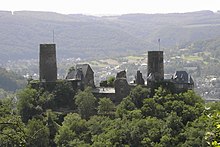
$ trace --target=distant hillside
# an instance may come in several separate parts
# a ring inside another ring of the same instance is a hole
[[[202,41],[198,41],[186,44],[181,47],[182,48],[186,48],[190,49],[183,53],[185,55],[195,55],[201,57],[202,61],[203,62],[199,64],[202,68],[202,73],[204,76],[213,75],[217,77],[220,77],[220,69],[219,71],[220,63],[220,37],[216,37],[218,38]]]
[[[22,88],[26,85],[26,81],[23,77],[18,75],[11,71],[7,71],[6,69],[0,67],[0,87],[0,91],[2,91],[1,89],[5,90],[6,91],[16,91],[18,89]]]
[[[0,11],[0,62],[10,60],[23,59],[38,58],[39,44],[42,43],[52,43],[53,39],[53,29],[55,34],[55,42],[57,45],[57,58],[68,57],[98,58],[140,53],[144,51],[157,49],[157,41],[160,37],[162,47],[169,47],[193,41],[211,39],[220,36],[220,14],[209,11],[205,11],[186,13],[158,14],[130,14],[118,16],[112,16],[98,17],[75,14],[67,15],[49,12],[18,11],[13,13],[4,11]]]

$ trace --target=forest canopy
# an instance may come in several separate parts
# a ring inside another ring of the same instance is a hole
[[[203,99],[192,91],[188,91],[184,93],[176,94],[172,94],[160,87],[155,92],[154,96],[148,98],[149,89],[138,86],[131,91],[130,95],[125,98],[116,106],[109,98],[96,99],[93,95],[90,88],[75,93],[71,100],[73,103],[70,105],[64,103],[62,108],[57,109],[57,99],[61,93],[53,92],[49,92],[44,89],[36,90],[30,87],[26,87],[17,94],[18,102],[12,97],[0,100],[0,127],[1,131],[0,136],[0,146],[22,146],[20,145],[29,146],[162,146],[213,146],[217,146],[220,140],[219,131],[219,125],[220,103],[205,103]],[[63,106],[68,105],[67,109]],[[63,99],[66,95],[63,93]],[[69,86],[67,84],[64,89]]]

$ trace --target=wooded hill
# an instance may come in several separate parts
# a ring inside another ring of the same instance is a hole
[[[23,76],[18,75],[15,73],[11,71],[7,71],[6,69],[0,67],[0,92],[1,90],[2,89],[8,91],[16,91],[18,89],[22,88],[26,85],[26,81]],[[1,95],[0,97],[1,99]]]
[[[107,16],[99,17],[76,14],[65,15],[56,13],[48,12],[18,11],[11,13],[13,12],[0,11],[0,16],[0,41],[0,62],[10,60],[23,59],[38,58],[39,46],[40,43],[53,43],[53,29],[54,31],[54,39],[57,46],[58,58],[67,57],[72,57],[93,58],[117,56],[131,54],[136,54],[144,52],[148,50],[154,50],[158,49],[157,40],[161,37],[161,46],[166,47],[175,46],[194,41],[210,39],[218,37],[220,33],[220,14],[209,11],[204,11],[185,13],[159,14],[129,14],[117,16]]]

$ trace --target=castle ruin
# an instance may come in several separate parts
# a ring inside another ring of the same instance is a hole
[[[92,87],[94,96],[98,98],[108,97],[115,103],[119,103],[124,98],[129,95],[130,91],[137,85],[141,85],[145,87],[149,88],[153,91],[160,86],[169,87],[173,93],[177,93],[184,92],[188,90],[192,90],[194,87],[194,83],[192,77],[188,75],[187,71],[178,71],[169,79],[164,79],[164,70],[163,51],[148,51],[148,63],[147,84],[145,84],[145,81],[142,76],[142,72],[138,71],[135,79],[134,84],[128,84],[126,76],[126,71],[122,71],[118,73],[115,79],[113,87],[105,87],[107,86],[96,87],[94,83],[94,73],[92,69],[89,64],[77,64],[76,67],[70,70],[69,71],[65,79],[62,79],[67,82],[71,82],[74,90],[84,90],[86,86]],[[49,82],[56,83],[57,79],[57,73],[56,52],[56,48],[55,44],[40,44],[40,78],[40,82],[48,83]]]

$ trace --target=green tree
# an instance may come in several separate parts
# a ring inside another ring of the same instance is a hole
[[[110,87],[114,87],[114,85],[115,77],[111,76],[107,79],[107,85]]]
[[[18,95],[18,106],[17,104],[18,111],[21,116],[21,117],[24,122],[28,122],[28,120],[32,118],[32,116],[42,113],[42,108],[39,106],[38,108],[37,105],[38,94],[37,90],[33,89],[29,87],[26,88],[18,92],[17,97]]]
[[[59,127],[59,124],[57,123],[58,119],[56,114],[50,110],[47,110],[46,113],[46,117],[44,118],[44,122],[45,121],[47,126],[49,130],[49,144],[50,146],[54,146],[56,145],[54,141],[54,139]]]
[[[117,118],[118,119],[110,120],[110,121],[109,125],[104,127],[103,129],[104,131],[98,135],[93,136],[93,146],[124,146],[128,145],[129,131],[129,121],[127,119],[123,119]]]
[[[48,146],[49,144],[49,129],[45,126],[41,120],[33,118],[34,119],[29,120],[26,127],[25,132],[25,133],[27,137],[27,146],[34,147],[44,146]]]
[[[181,101],[182,99],[185,103],[186,104],[191,106],[195,106],[197,104],[202,104],[203,107],[204,105],[204,99],[202,98],[197,94],[193,91],[191,90],[186,91],[188,92],[181,93],[180,92],[179,97],[182,97]]]
[[[59,127],[58,131],[55,137],[55,143],[59,146],[76,146],[85,145],[88,143],[84,143],[88,140],[87,137],[87,136],[85,132],[87,131],[86,124],[86,120],[82,119],[77,113],[70,113],[65,116],[65,117],[61,127]]]
[[[175,99],[179,102],[175,102],[176,104],[172,104],[172,107],[173,111],[176,111],[178,116],[182,117],[182,121],[185,126],[188,122],[189,122],[193,121],[201,116],[204,111],[204,100],[193,91],[189,90],[189,91],[182,93],[179,94],[175,96]],[[179,107],[177,111],[177,104],[178,106]]]
[[[130,142],[129,140],[131,146],[154,146],[158,143],[160,142],[160,138],[162,137],[162,131],[164,124],[165,123],[161,120],[154,117],[147,117],[144,119],[134,119],[131,121],[130,128],[130,135],[131,137]]]
[[[122,117],[127,116],[128,116],[130,111],[135,110],[136,108],[135,104],[132,102],[130,97],[127,97],[123,99],[117,107],[116,110],[116,117],[124,118]]]
[[[211,121],[206,115],[202,115],[197,119],[192,122],[187,123],[187,124],[184,129],[184,132],[182,134],[185,139],[183,146],[191,146],[195,147],[208,146],[205,139],[205,134],[211,123]]]
[[[113,102],[108,98],[103,98],[99,99],[98,105],[99,103],[98,108],[98,114],[106,116],[113,116],[114,114],[115,106]]]
[[[220,102],[207,102],[205,105],[205,111],[207,115],[210,114],[214,114],[216,112],[220,111]]]
[[[53,104],[52,106],[54,96],[48,92],[44,92],[43,89],[41,89],[37,90],[30,87],[26,87],[26,88],[22,90],[17,93],[18,101],[17,107],[18,111],[21,116],[22,120],[26,123],[29,122],[27,121],[35,116],[37,116],[42,115],[45,110],[51,107],[53,107]]]
[[[75,104],[73,100],[73,98],[75,95],[75,89],[74,91],[73,87],[70,82],[62,81],[58,81],[60,82],[57,82],[54,89],[52,89],[52,92],[54,96],[54,101],[56,109],[57,108],[67,107],[65,108],[75,109]]]
[[[96,114],[96,106],[97,104],[96,99],[92,93],[91,91],[91,87],[90,89],[89,87],[84,90],[85,91],[80,91],[75,97],[75,102],[78,108],[78,111],[82,118],[88,119],[91,116],[95,114]]]
[[[157,103],[154,98],[148,98],[144,100],[143,105],[141,109],[143,115],[145,116],[149,116],[156,117],[162,119],[166,116],[166,112],[164,107],[163,106],[163,105]]]
[[[177,116],[176,112],[171,112],[168,117],[165,118],[165,123],[163,131],[163,136],[166,136],[161,143],[164,146],[176,146],[182,143],[182,141],[180,137],[180,133],[183,131],[184,125],[183,125],[181,117]]]
[[[208,127],[207,131],[205,135],[205,138],[207,142],[210,146],[217,147],[219,147],[220,145],[220,111],[216,111],[218,112],[214,112],[212,115],[208,116],[211,121],[209,128]]]
[[[26,144],[26,136],[24,130],[25,126],[20,117],[15,113],[15,109],[14,100],[10,98],[6,98],[1,100],[0,101],[0,146],[25,146]]]
[[[130,96],[132,101],[136,106],[137,108],[141,108],[143,105],[143,100],[149,97],[150,95],[150,90],[146,88],[144,88],[140,85],[137,86],[133,89],[131,91],[129,96]]]
[[[88,129],[90,134],[92,135],[92,137],[96,136],[102,133],[106,128],[107,127],[110,125],[111,125],[111,119],[107,116],[101,116],[95,115],[91,117],[86,123]]]
[[[92,139],[93,143],[92,146],[153,146],[157,145],[160,141],[160,139],[162,136],[162,130],[164,126],[164,122],[163,121],[156,118],[155,118],[148,117],[144,119],[142,118],[135,119],[135,118],[131,119],[123,118],[124,119],[119,118],[111,120],[105,119],[101,120],[96,118],[97,121],[92,120],[91,125],[93,121],[96,125],[94,126],[99,126],[100,123],[101,127],[97,130],[99,130],[97,134],[92,135]],[[91,127],[96,130],[97,127]],[[98,120],[99,123],[97,123]]]

